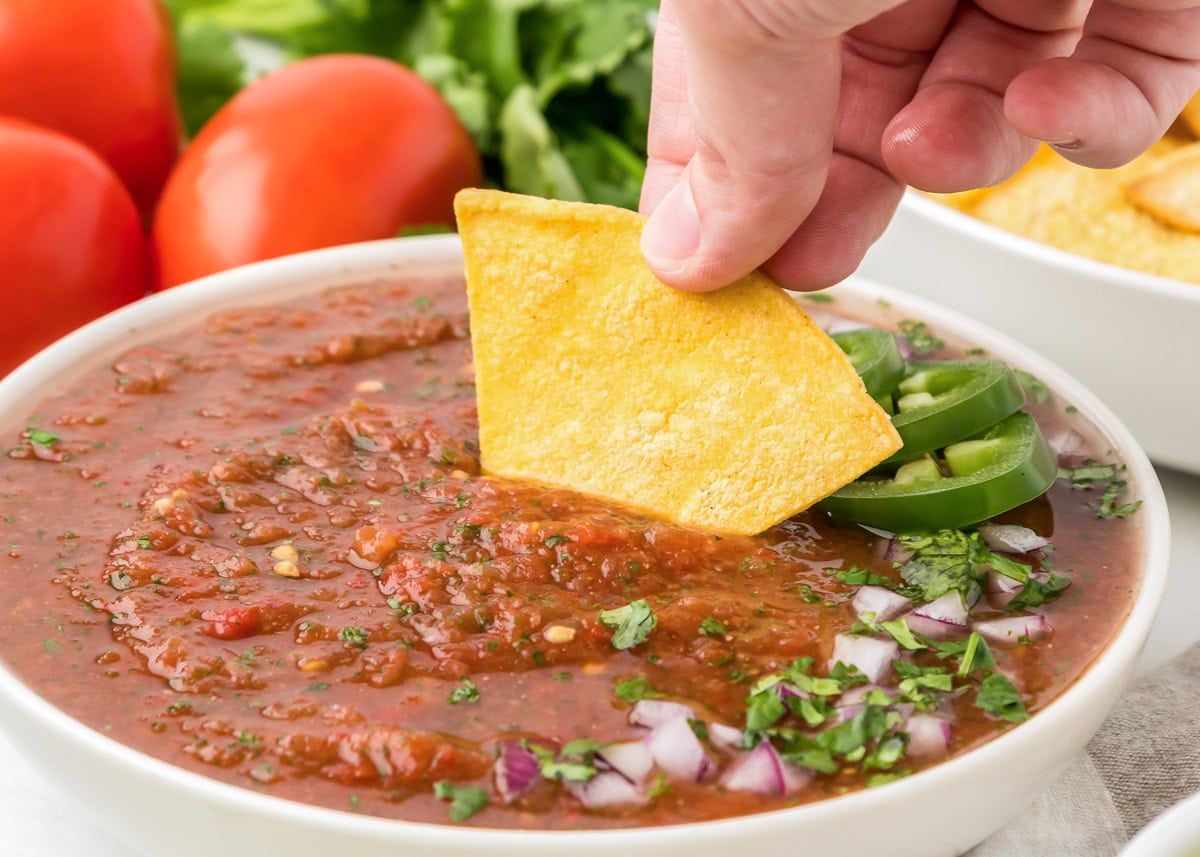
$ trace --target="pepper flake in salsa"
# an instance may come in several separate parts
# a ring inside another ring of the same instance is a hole
[[[0,463],[0,520],[5,538],[0,649],[7,665],[52,703],[110,737],[187,769],[272,795],[352,811],[428,822],[552,828],[671,824],[781,808],[900,778],[978,745],[1036,712],[1075,679],[1119,627],[1135,591],[1138,518],[1116,462],[1102,461],[1086,424],[1050,493],[986,527],[883,538],[810,510],[758,536],[723,536],[662,522],[574,492],[479,475],[475,399],[462,282],[414,281],[372,283],[267,306],[222,312],[171,339],[144,345],[85,373],[7,433],[8,454]],[[1063,403],[1052,398],[1029,408],[1047,428],[1068,428]]]

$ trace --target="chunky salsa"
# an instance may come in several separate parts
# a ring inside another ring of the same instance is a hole
[[[584,496],[480,476],[468,328],[462,282],[425,280],[356,285],[272,306],[222,312],[171,340],[138,347],[57,392],[7,436],[7,455],[0,465],[0,526],[6,548],[0,580],[0,649],[7,665],[46,698],[97,730],[174,764],[263,793],[355,812],[427,822],[549,828],[669,824],[763,811],[821,799],[904,776],[989,740],[1045,705],[1079,676],[1120,625],[1137,587],[1138,517],[1110,452],[1053,397],[1032,396],[1028,407],[1055,441],[1064,470],[1048,494],[984,527],[887,536],[809,511],[757,537],[724,537],[649,520]],[[925,331],[921,359],[955,357]]]

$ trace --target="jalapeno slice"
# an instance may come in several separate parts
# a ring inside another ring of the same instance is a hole
[[[908,532],[958,528],[982,522],[1038,497],[1048,489],[1057,476],[1057,460],[1032,416],[1020,411],[982,433],[946,447],[940,460],[930,456],[900,465],[890,477],[870,474],[844,487],[819,504],[836,519],[863,524],[895,532]]]
[[[971,360],[967,361],[916,361],[909,364],[895,391],[896,407],[893,423],[904,444],[902,448],[884,463],[910,460],[982,431],[1018,411],[1024,403],[1025,395],[1018,378],[1005,362],[994,360]]]
[[[869,395],[878,401],[886,399],[890,407],[890,397],[904,373],[905,362],[896,344],[894,335],[887,331],[875,328],[864,328],[834,333],[831,338],[846,354],[855,370],[862,380]]]

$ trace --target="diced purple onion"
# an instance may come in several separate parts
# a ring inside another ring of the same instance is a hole
[[[812,776],[807,770],[791,764],[782,759],[769,741],[764,740],[749,753],[732,765],[721,778],[721,784],[732,791],[746,791],[766,795],[785,795],[798,790],[808,783]]]
[[[899,539],[894,538],[890,538],[887,543],[883,555],[883,559],[889,562],[902,564],[908,561],[914,555],[914,551],[905,547]]]
[[[895,338],[897,346],[902,358],[907,362],[911,361],[917,356],[917,352],[910,342],[905,337],[897,336]]]
[[[1069,456],[1078,452],[1082,447],[1084,440],[1081,434],[1073,429],[1065,429],[1052,433],[1047,438],[1047,443],[1059,457]]]
[[[911,603],[908,598],[884,587],[872,585],[865,585],[858,588],[852,603],[859,618],[868,613],[872,613],[876,622],[889,621],[908,609]]]
[[[989,642],[1004,645],[1016,645],[1022,636],[1031,640],[1039,640],[1045,637],[1050,628],[1045,614],[1038,613],[1029,615],[1013,616],[974,622],[973,629]]]
[[[898,657],[899,651],[898,644],[893,640],[884,640],[867,637],[857,637],[846,635],[838,635],[835,639],[834,649],[830,662],[830,668],[839,661],[848,666],[855,666],[871,683],[876,683],[891,670],[892,661]]]
[[[721,750],[738,750],[742,748],[743,736],[742,730],[720,723],[709,723],[707,726],[710,743]]]
[[[987,585],[989,593],[1007,593],[1019,591],[1023,586],[1021,582],[993,570],[988,572]]]
[[[949,751],[951,739],[951,724],[944,719],[923,713],[916,713],[908,719],[905,729],[909,736],[908,754],[917,757],[944,755]]]
[[[861,703],[837,705],[834,710],[834,718],[835,724],[840,724],[852,719],[860,713],[865,706]]]
[[[672,778],[683,781],[698,782],[702,781],[713,765],[685,717],[678,717],[658,724],[645,739],[655,763]]]
[[[836,705],[843,706],[858,704],[862,703],[867,695],[876,690],[880,690],[894,698],[896,694],[893,688],[882,687],[877,684],[861,684],[850,687],[841,694]]]
[[[652,729],[670,720],[679,718],[694,719],[695,715],[691,707],[678,703],[668,701],[648,699],[643,699],[636,702],[629,713],[629,722],[633,725]]]
[[[802,691],[790,682],[780,681],[774,685],[774,689],[780,700],[786,703],[790,699],[810,699],[810,694]]]
[[[1045,547],[1051,543],[1048,539],[1039,535],[1030,528],[1014,524],[985,524],[979,528],[979,532],[988,546],[995,550],[1011,553],[1028,553]]]
[[[586,782],[565,782],[564,787],[588,808],[598,808],[645,803],[648,798],[641,788],[614,771],[599,773]]]
[[[497,791],[505,802],[511,802],[515,797],[531,788],[540,778],[540,767],[538,759],[532,751],[515,741],[504,741],[499,743],[499,753],[493,768],[496,787]]]
[[[649,774],[654,764],[654,757],[646,740],[613,744],[602,748],[596,752],[596,758],[602,761],[614,771],[635,784],[641,784]]]
[[[914,632],[936,640],[945,639],[966,631],[968,619],[968,611],[958,591],[951,591],[933,601],[916,608],[904,618],[910,629]]]

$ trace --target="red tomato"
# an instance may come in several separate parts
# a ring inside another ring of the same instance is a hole
[[[141,222],[134,202],[111,169],[80,141],[15,120],[0,119],[0,283],[5,308],[0,314],[0,375],[5,374],[32,354],[78,326],[144,295],[147,288],[147,250]]]
[[[185,152],[165,189],[154,221],[153,238],[161,287],[168,287],[234,266],[296,252],[352,242],[393,237],[405,226],[435,223],[453,224],[452,198],[458,189],[481,182],[481,164],[471,139],[436,91],[412,72],[391,61],[365,56],[331,55],[294,63],[244,89],[210,121]]]
[[[61,131],[86,143],[102,156],[123,180],[142,211],[149,213],[180,150],[181,126],[174,88],[175,67],[170,25],[164,9],[154,0],[0,0],[0,113]]]
[[[258,630],[261,619],[261,610],[256,606],[233,605],[226,607],[202,612],[201,618],[208,623],[205,630],[210,636],[223,640],[235,640],[254,635]]]

